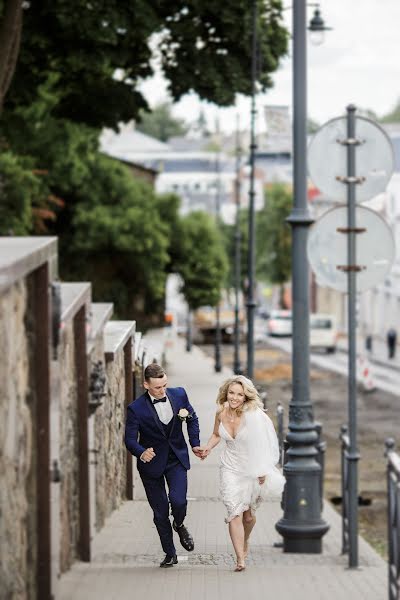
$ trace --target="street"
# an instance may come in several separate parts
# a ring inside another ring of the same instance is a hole
[[[387,366],[380,362],[378,365],[376,361],[368,361],[371,374],[371,378],[374,388],[379,389],[397,396],[400,388],[400,370],[392,366]],[[348,362],[347,353],[343,345],[340,345],[335,353],[329,354],[322,352],[310,352],[310,363],[319,367],[332,371],[346,377],[348,372]],[[278,348],[290,354],[291,352],[292,339],[287,337],[273,337],[265,335],[263,341],[268,343],[268,345]],[[261,332],[258,339],[261,341]]]

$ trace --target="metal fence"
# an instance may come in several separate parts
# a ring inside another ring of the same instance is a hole
[[[316,444],[317,453],[316,460],[319,464],[321,468],[320,475],[320,490],[321,512],[323,509],[324,487],[325,456],[327,444],[322,439],[322,424],[316,421],[315,426],[318,438]]]
[[[348,453],[350,446],[350,440],[348,434],[348,429],[347,425],[342,425],[340,437],[341,443],[341,478],[342,500],[342,554],[345,554],[349,552],[349,494],[348,477],[349,473],[348,464],[349,464],[348,457]]]
[[[400,524],[399,520],[400,506],[400,456],[395,450],[395,443],[392,438],[388,438],[385,442],[385,454],[387,458],[388,515],[388,593],[389,600],[399,600],[400,596]]]
[[[276,411],[277,425],[277,431],[279,447],[279,466],[283,468],[284,460],[284,421],[283,423],[284,415],[284,409],[280,402],[278,403]]]

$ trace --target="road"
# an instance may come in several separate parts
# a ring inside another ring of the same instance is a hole
[[[374,387],[395,395],[399,395],[400,389],[400,370],[369,362],[369,368],[371,373],[371,377]],[[329,354],[314,352],[310,352],[310,363],[322,368],[347,376],[348,370],[348,357],[347,353],[342,349],[333,354]],[[285,338],[266,336],[265,340],[272,346],[282,349],[290,354],[292,341],[291,338]]]

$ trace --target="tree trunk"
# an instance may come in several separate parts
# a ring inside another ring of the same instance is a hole
[[[285,303],[285,293],[284,284],[280,283],[282,284],[279,284],[279,305],[281,309],[285,309],[286,308]]]
[[[21,39],[23,2],[22,0],[6,0],[4,10],[3,17],[0,23],[0,114],[3,107],[5,97],[11,83],[14,74],[19,53]]]

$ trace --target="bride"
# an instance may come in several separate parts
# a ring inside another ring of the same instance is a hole
[[[262,499],[279,497],[283,490],[285,480],[276,466],[279,459],[279,446],[275,430],[271,420],[264,412],[262,404],[254,384],[244,376],[233,376],[220,387],[217,399],[217,410],[213,432],[202,452],[202,458],[205,459],[219,442],[221,438],[226,442],[220,458],[220,493],[227,512],[226,521],[229,525],[229,531],[237,560],[235,571],[243,571],[248,551],[250,534],[256,522],[255,512]]]

